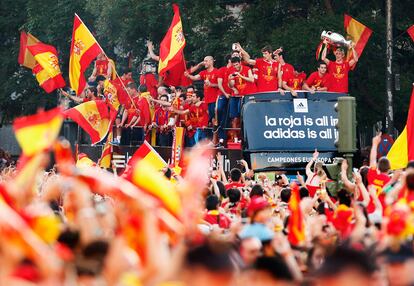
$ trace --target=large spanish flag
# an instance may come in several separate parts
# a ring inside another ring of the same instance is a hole
[[[413,25],[407,29],[407,32],[410,36],[413,41],[414,41],[414,25]]]
[[[305,229],[302,211],[300,206],[300,202],[299,187],[296,183],[292,183],[291,186],[292,194],[288,206],[291,213],[289,217],[288,230],[289,230],[288,237],[289,242],[293,245],[298,245],[304,242],[305,238]]]
[[[53,46],[42,43],[37,43],[27,47],[30,52],[34,57],[37,63],[33,68],[33,71],[40,85],[48,94],[58,88],[64,87],[66,84],[62,76],[61,71],[59,67],[59,63],[56,50]]]
[[[108,133],[116,116],[116,111],[112,108],[107,105],[104,101],[96,100],[98,101],[91,101],[83,103],[73,108],[64,111],[65,116],[69,117],[74,121],[78,123],[81,128],[90,135],[92,143],[95,144],[103,140]]]
[[[172,22],[165,36],[160,45],[159,64],[158,71],[161,76],[164,76],[167,71],[171,69],[175,66],[179,64],[184,67],[185,63],[184,61],[183,50],[185,46],[186,42],[184,37],[182,24],[180,16],[179,9],[178,5],[173,4],[173,8],[174,14]]]
[[[411,95],[410,104],[407,121],[406,125],[403,131],[393,144],[390,150],[387,155],[391,165],[391,169],[400,169],[405,168],[407,164],[410,160],[414,160],[414,87]]]
[[[346,14],[344,16],[344,24],[345,30],[347,34],[353,42],[355,45],[355,50],[357,53],[359,57],[360,57],[372,33],[372,30],[367,27],[350,16]],[[348,61],[352,59],[353,58],[352,51],[349,51],[347,55],[347,59]]]
[[[181,211],[182,211],[180,198],[178,193],[175,188],[174,184],[165,177],[160,171],[162,169],[161,165],[163,160],[159,156],[148,143],[144,143],[137,151],[131,159],[128,164],[130,167],[129,173],[125,178],[127,179],[144,191],[157,199],[161,206],[176,217],[180,217]]]
[[[81,94],[86,84],[84,73],[92,61],[103,51],[92,34],[86,26],[82,21],[76,13],[75,15],[70,53],[69,68],[69,76],[71,88],[76,91],[76,94]]]
[[[30,46],[39,42],[40,42],[37,38],[32,35],[32,34],[21,31],[20,38],[20,46],[18,58],[18,63],[21,65],[31,69],[35,66],[36,62],[36,61],[31,53],[28,49],[28,46]]]
[[[18,118],[13,122],[13,127],[17,141],[22,149],[23,155],[29,157],[37,153],[48,149],[53,146],[54,143],[59,134],[63,120],[62,112],[61,108],[56,108],[51,110],[40,112],[34,115]]]

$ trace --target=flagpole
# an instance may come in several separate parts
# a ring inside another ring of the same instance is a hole
[[[117,78],[119,78],[122,86],[123,88],[126,92],[134,108],[138,110],[138,109],[135,104],[133,99],[132,98],[130,94],[126,88],[122,80],[117,72],[115,67],[114,66],[114,70]],[[93,38],[98,46],[101,50],[105,57],[109,59],[109,58],[99,43],[90,31],[88,27],[87,27],[79,16],[75,12],[75,16],[79,17],[78,18],[86,28],[87,30]]]

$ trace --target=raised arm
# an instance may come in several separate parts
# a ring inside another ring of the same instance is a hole
[[[159,61],[159,56],[154,53],[154,47],[152,41],[147,41],[148,54],[150,55],[151,59],[156,60],[154,61]]]
[[[311,178],[314,174],[311,169],[312,166],[314,162],[316,162],[317,159],[319,155],[319,153],[316,148],[315,151],[314,151],[312,159],[309,161],[305,168],[306,172],[306,176],[309,178]]]
[[[321,59],[323,61],[328,65],[329,65],[330,61],[326,56],[327,56],[327,50],[329,49],[325,48],[324,48],[322,52]],[[324,39],[324,43],[325,47],[327,45],[327,41],[325,40]]]
[[[251,59],[249,54],[243,49],[239,43],[236,43],[236,45],[238,49],[241,53],[243,61],[250,65],[254,66],[256,64],[256,60]]]
[[[377,168],[377,152],[378,146],[381,141],[381,132],[379,132],[372,140],[372,145],[370,153],[370,168],[375,169]]]
[[[356,51],[354,47],[355,45],[353,42],[351,48],[353,56],[353,57],[349,62],[349,64],[351,67],[355,65],[358,61],[359,57],[357,52]]]

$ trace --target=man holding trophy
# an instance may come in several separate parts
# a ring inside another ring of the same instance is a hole
[[[335,61],[330,61],[327,57],[327,47],[323,50],[321,58],[327,65],[329,74],[331,75],[331,82],[330,86],[329,91],[335,92],[348,93],[348,73],[358,60],[358,55],[354,48],[354,43],[351,41],[347,41],[342,35],[328,31],[328,32],[323,31],[321,37],[325,45],[329,45],[334,47]],[[346,49],[351,49],[353,57],[348,61],[346,59]]]

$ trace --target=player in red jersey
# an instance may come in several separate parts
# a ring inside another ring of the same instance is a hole
[[[346,93],[348,93],[348,75],[351,67],[355,65],[358,60],[358,55],[354,48],[353,44],[351,48],[352,49],[353,57],[349,62],[345,60],[345,47],[337,47],[334,53],[335,57],[335,61],[330,61],[327,57],[327,49],[323,50],[321,59],[327,64],[329,74],[331,75],[331,82],[330,87],[327,91]]]
[[[274,57],[278,64],[277,71],[278,69],[278,86],[279,86],[278,90],[283,96],[284,94],[284,90],[282,89],[283,81],[288,81],[288,79],[294,76],[294,69],[292,65],[286,62],[285,61],[286,52],[281,48],[280,48],[273,52]]]
[[[230,97],[229,108],[229,117],[231,121],[231,128],[239,128],[240,126],[241,97],[245,95],[253,93],[256,91],[256,87],[254,84],[254,79],[252,70],[248,67],[241,64],[241,59],[238,57],[232,57],[231,60],[232,66],[228,80],[229,86],[232,90],[232,96]],[[233,141],[236,136],[239,138],[239,132],[231,131],[229,140]]]
[[[304,83],[303,85],[303,89],[308,91],[312,94],[313,94],[317,91],[327,91],[328,89],[330,76],[327,72],[327,66],[325,62],[319,62],[318,65],[317,71],[313,72]]]
[[[273,51],[271,46],[266,46],[261,49],[263,57],[256,59],[251,59],[248,53],[238,44],[238,48],[240,49],[243,60],[248,64],[254,66],[255,69],[257,69],[257,82],[256,80],[257,92],[274,91],[278,89],[278,63],[272,59],[272,53]]]
[[[204,65],[206,69],[202,71],[196,75],[192,75],[187,71],[183,74],[188,78],[194,81],[199,80],[204,80],[204,101],[208,106],[208,111],[209,121],[210,123],[215,116],[216,102],[219,94],[218,83],[217,84],[218,73],[217,75],[218,70],[214,66],[214,58],[211,56],[206,56],[204,59]]]
[[[288,75],[282,82],[282,86],[284,90],[289,91],[291,92],[292,96],[297,97],[297,92],[295,91],[301,90],[304,82],[306,78],[306,74],[303,72],[303,68],[301,66],[297,65],[294,69],[293,73]]]

